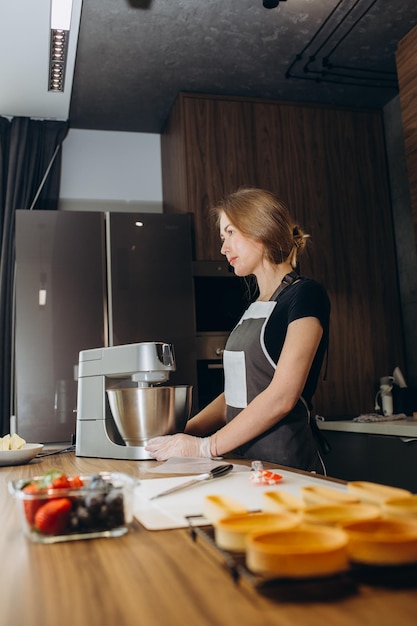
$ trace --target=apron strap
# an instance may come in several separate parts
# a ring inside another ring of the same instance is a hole
[[[270,299],[270,301],[276,300],[278,296],[283,290],[294,282],[299,279],[299,275],[294,271],[291,272],[286,274],[283,278],[280,284],[273,294],[272,295]]]

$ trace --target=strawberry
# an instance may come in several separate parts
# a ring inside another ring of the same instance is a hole
[[[72,504],[69,498],[55,498],[45,503],[36,511],[34,519],[36,529],[43,534],[54,535],[63,533],[66,528]]]
[[[67,489],[72,487],[71,483],[67,476],[64,474],[61,475],[53,479],[50,488],[54,490],[57,489]]]
[[[32,526],[34,522],[35,515],[37,511],[45,502],[45,500],[41,498],[31,498],[30,495],[37,495],[43,492],[45,490],[39,488],[36,484],[30,483],[23,488],[24,493],[28,495],[28,498],[25,497],[23,502],[26,518],[29,525]]]
[[[82,479],[78,476],[70,477],[65,474],[61,474],[51,479],[53,480],[48,484],[48,488],[53,490],[62,489],[78,489],[82,487],[84,483]]]
[[[70,483],[70,487],[73,489],[78,489],[83,487],[84,485],[84,483],[81,477],[77,476],[75,476],[68,479]]]

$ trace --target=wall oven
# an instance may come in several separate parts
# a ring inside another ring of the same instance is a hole
[[[195,306],[196,336],[198,392],[198,405],[199,411],[223,391],[224,384],[223,365],[223,353],[228,335],[235,325],[248,305],[248,293],[246,284],[242,278],[236,277],[232,269],[226,261],[194,261],[193,266],[193,271]]]

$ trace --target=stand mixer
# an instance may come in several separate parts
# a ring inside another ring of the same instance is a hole
[[[176,369],[173,345],[161,342],[145,342],[105,348],[99,348],[81,351],[79,357],[76,440],[76,456],[141,460],[151,458],[145,448],[147,441],[156,436],[183,432],[191,410],[192,387],[188,385],[172,386],[162,385],[169,380],[170,373]]]

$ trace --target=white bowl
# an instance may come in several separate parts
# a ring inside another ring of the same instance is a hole
[[[43,444],[33,443],[26,443],[21,449],[15,450],[10,450],[0,451],[0,466],[8,466],[25,464],[32,460],[43,448]]]

